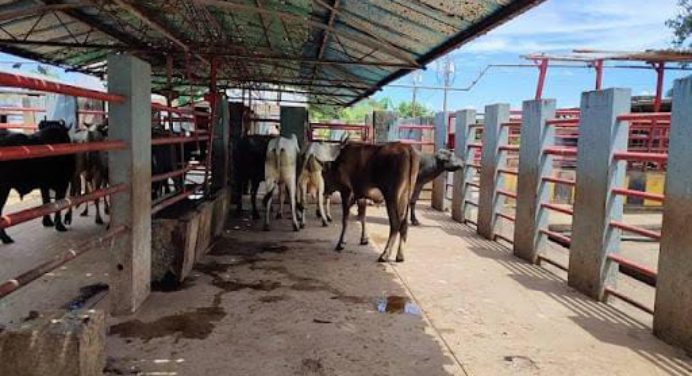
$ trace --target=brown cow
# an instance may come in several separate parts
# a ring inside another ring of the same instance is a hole
[[[324,174],[328,191],[339,191],[341,195],[343,216],[342,221],[342,229],[336,250],[340,252],[344,247],[344,238],[346,231],[351,208],[358,200],[359,204],[365,199],[377,200],[384,197],[390,224],[390,233],[385,249],[377,261],[382,262],[387,261],[396,238],[397,232],[400,236],[400,241],[396,259],[397,263],[404,261],[404,249],[407,237],[408,224],[407,219],[410,201],[418,173],[419,163],[419,156],[411,146],[400,143],[390,143],[381,145],[355,144],[348,144],[343,148],[338,157]],[[360,242],[367,244],[366,238]]]

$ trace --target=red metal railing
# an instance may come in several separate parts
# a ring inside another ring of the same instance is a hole
[[[344,131],[348,133],[351,138],[354,134],[359,135],[359,139],[350,139],[365,142],[371,142],[370,126],[366,125],[346,124],[342,124],[336,123],[332,124],[328,123],[310,123],[308,131],[308,140],[311,142],[316,141],[337,143],[341,140],[334,140],[329,137],[325,138],[315,134],[321,130],[326,130],[331,135],[331,131]]]

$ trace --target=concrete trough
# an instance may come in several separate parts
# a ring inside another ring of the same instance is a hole
[[[159,216],[152,221],[152,283],[166,286],[181,284],[192,270],[194,263],[207,253],[213,243],[213,239],[222,233],[228,211],[230,199],[229,190],[224,189],[213,195],[211,199],[204,201],[184,201],[161,212]]]

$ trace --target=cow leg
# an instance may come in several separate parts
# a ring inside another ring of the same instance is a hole
[[[325,195],[325,200],[326,214],[326,218],[328,222],[332,222],[331,209],[331,195]]]
[[[278,185],[279,207],[278,211],[276,215],[276,219],[282,219],[283,217],[284,193],[284,183],[279,183]]]
[[[400,229],[400,218],[397,212],[396,203],[391,201],[396,200],[396,198],[391,198],[387,199],[392,195],[385,194],[385,199],[390,225],[390,230],[388,239],[384,250],[378,259],[378,262],[384,262],[388,261],[390,253]]]
[[[298,192],[297,197],[298,195],[297,209],[300,225],[301,228],[305,228],[305,223],[306,219],[305,210],[307,198],[308,183],[307,179],[300,179],[299,181]]]
[[[296,189],[296,181],[294,176],[286,185],[289,198],[290,207],[293,226],[293,231],[299,231],[300,228],[296,216],[296,197],[295,193]]]
[[[0,218],[2,215],[2,209],[4,206],[7,200],[10,190],[8,187],[0,187]],[[6,234],[5,229],[0,229],[0,240],[1,240],[3,244],[7,244],[12,243],[14,242],[12,238],[11,238]]]
[[[360,245],[365,245],[369,244],[369,238],[367,234],[366,225],[366,212],[367,204],[366,200],[358,200],[358,219],[361,223],[362,232],[361,233]]]
[[[76,196],[80,193],[76,191],[79,189],[78,188],[77,184],[81,184],[81,177],[77,177],[72,179],[70,185],[70,196],[72,197]],[[71,224],[72,222],[73,208],[74,207],[70,206],[67,211],[64,221],[65,224]]]
[[[89,185],[91,184],[89,179],[86,179],[84,183],[84,192],[87,193],[91,192],[94,189]],[[83,217],[88,216],[88,211],[89,207],[88,202],[83,203],[85,206],[83,212],[79,215]],[[81,178],[79,183],[81,187]]]
[[[40,188],[41,195],[42,199],[42,202],[44,205],[50,203],[50,193],[48,188]],[[50,217],[50,215],[44,215],[43,218],[42,223],[44,227],[52,227],[55,225],[53,221]]]
[[[399,231],[400,236],[400,240],[398,249],[396,257],[396,262],[404,262],[404,250],[407,242],[408,224],[407,219],[409,209],[408,205],[406,209],[403,213]]]
[[[265,220],[263,228],[264,231],[269,231],[270,229],[269,221],[270,221],[271,210],[274,190],[276,187],[276,183],[272,180],[267,179],[265,183],[267,191],[264,197],[263,201],[265,208]]]
[[[61,211],[57,211],[55,214],[55,229],[60,232],[68,231],[63,224],[62,221]],[[66,196],[68,187],[66,182],[64,185],[57,187],[55,191],[56,193],[56,201],[64,199]]]
[[[101,216],[100,209],[100,199],[96,198],[94,202],[95,202],[95,208],[96,212],[95,219],[95,223],[99,225],[103,225],[105,223],[104,222]],[[93,190],[97,190],[103,188],[104,185],[101,177],[97,175],[94,181],[93,188]],[[105,202],[105,197],[104,200]]]
[[[418,199],[422,190],[423,186],[417,184],[414,189],[414,191],[411,197],[410,204],[410,211],[411,223],[413,226],[417,226],[421,223],[417,220],[415,212],[415,206]]]
[[[345,190],[341,191],[342,205],[342,230],[335,250],[340,251],[344,249],[344,239],[348,224],[350,212],[350,207],[353,199],[352,192]]]
[[[318,203],[318,207],[322,221],[322,226],[327,228],[328,224],[327,218],[325,214],[324,201],[324,196],[325,184],[323,179],[319,179],[318,181],[317,198]]]
[[[259,181],[252,181],[251,184],[251,196],[252,214],[252,218],[255,219],[259,219],[260,217],[259,211],[258,211],[256,202],[257,200],[257,195],[260,183]],[[242,210],[242,207],[240,203],[238,206],[238,211]],[[241,200],[242,202],[242,197]]]

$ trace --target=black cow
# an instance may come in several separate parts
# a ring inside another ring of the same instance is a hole
[[[260,184],[265,178],[265,165],[267,149],[270,140],[277,136],[259,135],[250,135],[240,139],[238,143],[237,149],[234,153],[234,170],[237,176],[234,180],[236,185],[234,190],[236,195],[234,199],[236,206],[236,212],[239,216],[242,212],[242,193],[246,192],[247,184],[250,184],[251,195],[252,215],[253,219],[259,219],[260,215],[257,207],[256,200],[258,189]]]
[[[75,166],[75,155],[71,155],[17,160],[0,162],[0,215],[10,192],[13,188],[22,197],[35,189],[40,189],[43,203],[46,204],[50,202],[50,190],[54,191],[56,200],[65,199],[69,183],[74,174]],[[12,132],[0,132],[0,147],[25,146],[31,146],[47,144],[60,144],[71,143],[68,131],[63,122],[50,122],[42,121],[37,132],[30,135]],[[43,225],[47,227],[55,226],[57,231],[67,231],[62,222],[60,210],[55,215],[55,222],[47,215],[43,217]],[[0,229],[0,239],[5,244],[13,242],[4,229]]]
[[[180,143],[157,145],[152,145],[152,150],[151,165],[152,175],[158,175],[172,172],[185,167],[193,158],[203,164],[206,157],[206,147],[203,146],[207,141],[201,140],[198,142],[185,142],[181,148]],[[184,176],[180,175],[171,179],[173,182],[173,188],[172,190],[168,179],[152,183],[152,198],[156,199],[173,191],[182,191],[184,187]],[[151,135],[152,139],[184,136],[184,134],[178,133],[158,127],[153,127]]]
[[[439,176],[442,172],[453,172],[464,168],[463,161],[454,154],[451,150],[445,149],[440,149],[435,154],[419,153],[420,163],[415,187],[411,199],[411,224],[415,226],[420,224],[415,215],[415,209],[416,203],[424,186]]]

